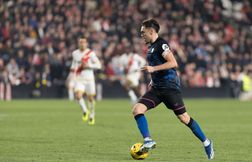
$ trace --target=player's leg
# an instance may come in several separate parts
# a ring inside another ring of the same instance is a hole
[[[85,86],[86,86],[86,92],[88,99],[88,106],[90,110],[90,114],[88,123],[92,125],[96,124],[95,123],[95,97],[96,93],[95,82],[93,81],[88,82]]]
[[[129,98],[130,96],[131,102],[132,104],[136,104],[137,100],[137,97],[133,89],[129,88],[128,92]]]
[[[189,116],[187,112],[185,112],[182,114],[177,115],[177,116],[181,122],[188,126],[196,137],[203,143],[205,150],[206,153],[208,157],[208,159],[213,159],[214,157],[213,142],[207,138],[199,125],[194,119]]]
[[[145,117],[144,113],[148,110],[155,107],[161,102],[156,95],[154,91],[155,90],[150,90],[140,98],[138,103],[134,105],[133,110],[133,114],[135,119],[138,126],[138,128],[144,139],[144,144],[141,146],[140,151],[143,152],[147,152],[152,149],[155,148],[156,144],[157,143],[153,140],[151,138],[148,127],[148,123]]]
[[[5,95],[5,84],[2,82],[0,82],[0,100],[4,100],[4,95],[5,97],[4,93]]]
[[[6,94],[5,98],[7,101],[11,101],[12,99],[12,89],[11,91],[12,88],[10,83],[7,83],[6,86]]]
[[[140,103],[138,103],[134,105],[133,110],[133,114],[136,121],[139,129],[144,139],[145,138],[150,138],[150,132],[149,134],[148,124],[144,114],[147,110],[147,108],[144,104]]]
[[[133,105],[137,103],[137,98],[138,100],[137,96],[134,91],[133,88],[132,89],[134,83],[132,81],[128,76],[126,79],[126,81],[124,86],[128,92],[128,96],[130,97],[131,102]]]
[[[68,83],[68,87],[67,85],[68,91],[68,97],[70,101],[73,101],[74,99],[74,80],[70,80]]]
[[[74,89],[75,93],[75,97],[79,104],[82,110],[83,115],[82,119],[83,121],[87,121],[88,120],[89,112],[86,106],[85,101],[83,97],[83,96],[85,89],[85,88],[83,84],[78,82],[78,83],[75,84],[75,88]]]
[[[95,102],[94,95],[88,95],[88,106],[90,110],[90,113],[88,122],[90,125],[94,125],[95,123]]]
[[[171,90],[164,92],[165,93],[161,96],[164,96],[163,101],[167,107],[173,110],[175,114],[181,122],[188,126],[196,137],[203,143],[205,150],[209,159],[213,159],[214,155],[213,149],[212,142],[207,138],[197,122],[192,118],[190,117],[186,111],[186,110],[181,94],[181,92],[177,90]]]
[[[131,88],[131,83],[128,79],[128,76],[122,76],[120,80],[120,82],[123,88],[125,88],[128,93],[129,98],[130,96],[130,101],[132,104],[133,105],[137,103],[137,97],[135,93]]]
[[[99,81],[96,85],[97,89],[97,93],[96,98],[97,101],[101,101],[103,97],[102,95],[103,93],[103,87],[102,83],[99,83]]]
[[[140,74],[139,76],[137,75],[136,74],[134,78],[132,78],[131,83],[132,90],[133,90],[137,98],[139,98],[143,93],[141,95],[141,88],[142,88],[140,84]],[[146,92],[146,91],[147,90],[143,91]]]

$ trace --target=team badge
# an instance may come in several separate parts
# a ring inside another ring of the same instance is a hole
[[[167,44],[163,44],[162,47],[162,48],[164,51],[169,50],[169,46]]]

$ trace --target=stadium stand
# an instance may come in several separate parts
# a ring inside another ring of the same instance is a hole
[[[98,80],[112,81],[116,79],[117,70],[115,64],[117,57],[123,53],[128,49],[140,54],[144,54],[147,48],[139,36],[139,23],[146,18],[155,17],[161,24],[161,34],[169,43],[171,48],[174,52],[180,65],[179,70],[181,81],[184,87],[195,87],[212,88],[228,86],[231,87],[231,93],[233,97],[238,97],[242,86],[242,79],[243,75],[252,70],[252,1],[246,0],[242,1],[234,0],[157,0],[63,0],[24,0],[10,1],[0,0],[0,82],[5,84],[10,83],[14,86],[21,85],[33,85],[34,90],[44,87],[49,87],[54,85],[58,85],[64,89],[65,80],[69,71],[71,60],[71,51],[77,48],[77,37],[84,35],[88,37],[91,48],[95,50],[103,65],[103,70],[97,73]],[[39,95],[35,90],[33,96]]]

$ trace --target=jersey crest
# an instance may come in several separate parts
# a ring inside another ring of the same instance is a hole
[[[169,46],[166,44],[162,44],[162,48],[164,51],[169,50]]]

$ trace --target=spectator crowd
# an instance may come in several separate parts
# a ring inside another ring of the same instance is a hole
[[[29,84],[33,84],[36,86],[50,86],[54,84],[64,84],[66,78],[68,74],[71,61],[71,52],[78,47],[77,39],[82,36],[88,37],[90,46],[96,53],[102,62],[103,66],[103,70],[99,73],[98,78],[110,80],[116,78],[117,72],[116,59],[122,54],[126,52],[133,52],[145,55],[147,47],[141,39],[139,33],[140,24],[144,19],[151,18],[157,19],[161,25],[160,35],[166,39],[169,43],[170,47],[174,52],[180,66],[178,70],[183,86],[188,87],[217,87],[224,86],[228,83],[238,87],[244,75],[252,70],[252,1],[246,0],[243,1],[233,0],[139,0],[37,0],[0,0],[0,82],[5,82],[9,81],[12,85]]]

